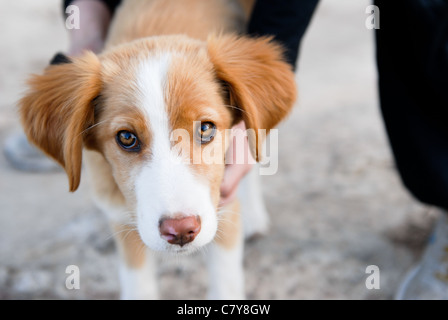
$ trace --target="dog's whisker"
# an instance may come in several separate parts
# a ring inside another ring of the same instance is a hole
[[[147,246],[142,242],[141,241],[138,245],[140,246],[137,249],[137,256],[141,256],[143,254],[147,254],[146,252]]]
[[[108,240],[114,238],[126,232],[126,233],[123,237],[124,240],[128,235],[129,233],[133,231],[137,231],[137,229],[133,227],[129,228],[123,228],[114,232],[113,232],[105,239]]]
[[[233,105],[224,105],[225,107],[235,109],[244,113],[250,114],[249,113],[249,112],[243,109]]]
[[[245,110],[239,107],[231,105],[224,105],[225,107],[237,110],[247,115],[248,115],[249,118],[253,118],[255,116],[248,111],[249,110]]]
[[[96,127],[104,124],[108,122],[108,120],[104,120],[102,121],[101,121],[91,126],[90,126],[81,132],[77,137],[78,137],[85,134],[88,131]]]

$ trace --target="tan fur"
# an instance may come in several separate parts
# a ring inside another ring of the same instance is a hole
[[[138,269],[142,267],[145,261],[145,246],[142,241],[138,233],[133,226],[126,225],[122,225],[114,224],[113,229],[115,233],[115,238],[119,252],[124,259],[127,266],[133,269]]]
[[[246,20],[247,21],[248,21],[253,10],[255,3],[256,0],[241,0],[239,1],[244,13]]]
[[[104,156],[100,152],[93,150],[85,150],[85,157],[90,179],[89,184],[92,189],[94,195],[100,196],[102,201],[108,203],[111,207],[122,208],[122,207],[131,209],[117,183],[113,175],[111,167],[107,162]]]
[[[235,200],[224,208],[219,218],[219,224],[217,233],[215,238],[215,242],[222,247],[229,250],[235,247],[239,240],[241,236],[242,228],[241,223],[240,208],[238,200]]]

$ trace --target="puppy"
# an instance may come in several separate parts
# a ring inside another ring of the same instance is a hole
[[[21,120],[28,139],[60,164],[67,173],[70,191],[75,191],[80,184],[82,159],[86,165],[96,203],[108,218],[114,231],[120,258],[121,297],[127,299],[153,299],[158,297],[154,261],[154,251],[178,254],[187,254],[208,246],[207,255],[210,282],[208,297],[214,299],[244,299],[244,280],[242,263],[243,241],[241,221],[237,201],[223,208],[219,207],[220,189],[226,162],[225,156],[229,143],[228,129],[241,121],[255,134],[249,136],[250,149],[255,159],[259,159],[261,138],[256,134],[262,128],[268,132],[288,114],[296,98],[294,75],[290,66],[284,61],[281,47],[269,38],[251,38],[240,35],[249,13],[240,2],[219,0],[127,0],[117,10],[103,53],[99,55],[89,52],[79,57],[66,58],[69,63],[50,66],[40,75],[33,76],[29,81],[29,90],[20,103]],[[211,151],[214,161],[206,161],[205,156]]]

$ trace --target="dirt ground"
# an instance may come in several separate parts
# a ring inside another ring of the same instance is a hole
[[[431,209],[416,202],[403,187],[397,175],[385,134],[378,105],[373,32],[365,27],[365,10],[370,1],[360,0],[322,0],[303,42],[297,75],[299,97],[293,113],[279,128],[279,172],[275,175],[262,177],[265,200],[271,219],[270,233],[264,237],[248,243],[245,250],[246,292],[249,299],[392,299],[402,276],[418,259],[435,216]],[[88,188],[84,183],[75,194],[69,193],[66,177],[63,173],[35,174],[20,172],[11,168],[0,154],[0,299],[116,299],[119,291],[115,247],[106,221],[90,200]],[[67,40],[62,18],[59,0],[21,0],[3,2],[0,16],[0,148],[12,132],[20,131],[15,105],[24,89],[24,81],[29,73],[41,71],[55,52],[67,49]],[[205,297],[206,281],[203,258],[201,254],[176,260],[161,259],[158,273],[162,298],[179,299],[201,299]],[[68,290],[65,285],[67,265],[76,265],[80,268],[81,286],[79,290]],[[366,268],[374,264],[380,269],[380,289],[366,289]]]

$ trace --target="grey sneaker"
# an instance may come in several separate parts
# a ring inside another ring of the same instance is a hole
[[[7,138],[3,149],[4,154],[9,163],[18,170],[33,172],[45,172],[62,171],[62,168],[54,161],[48,157],[35,147],[30,144],[25,134],[23,133],[18,133],[12,135]]]
[[[436,223],[434,231],[429,240],[428,245],[422,257],[420,264],[413,268],[405,277],[397,292],[395,299],[400,300],[448,300],[448,212],[441,212],[440,217]]]

